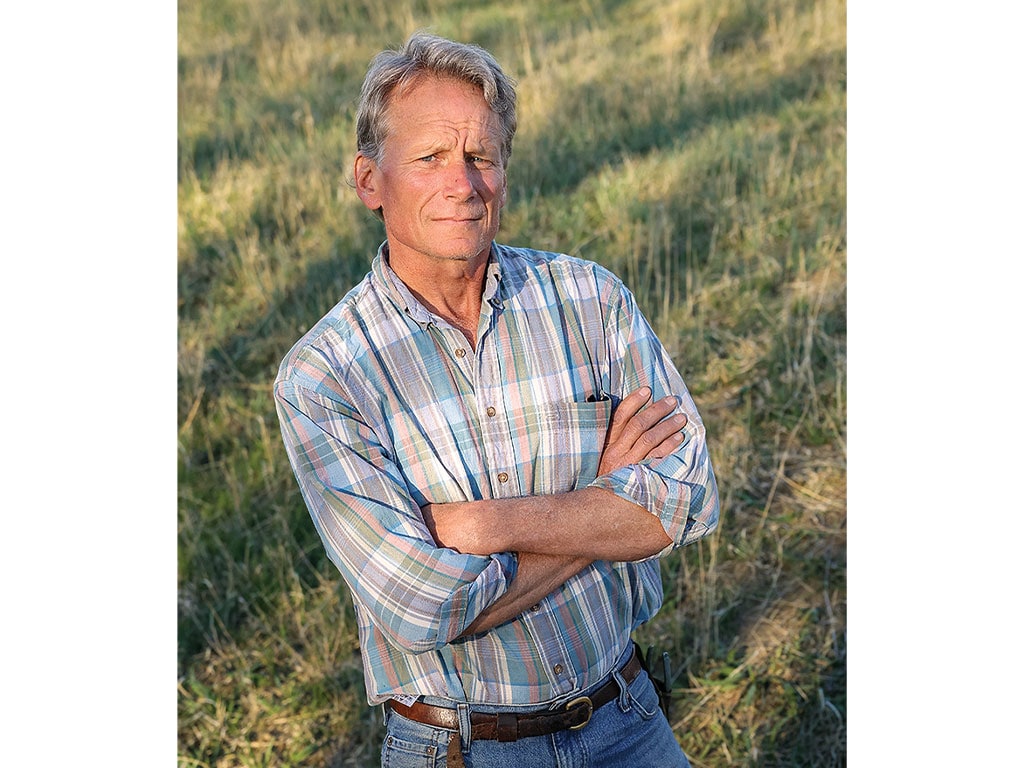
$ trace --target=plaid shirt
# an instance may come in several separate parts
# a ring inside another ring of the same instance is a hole
[[[327,552],[354,595],[369,703],[421,695],[496,705],[539,704],[564,700],[605,677],[629,642],[630,632],[653,616],[663,601],[658,557],[638,562],[595,562],[513,621],[472,637],[457,639],[478,614],[506,592],[517,571],[515,553],[478,556],[436,546],[419,512],[425,504],[560,493],[589,486],[605,488],[657,514],[673,543],[661,554],[705,536],[717,526],[718,500],[702,422],[681,377],[622,282],[600,265],[573,257],[494,244],[485,283],[475,350],[458,330],[420,305],[387,264],[384,242],[368,275],[296,344],[282,362],[274,392],[287,453],[309,511]],[[622,397],[646,383],[655,398],[677,394],[689,419],[683,443],[671,456],[596,476],[611,412]]]

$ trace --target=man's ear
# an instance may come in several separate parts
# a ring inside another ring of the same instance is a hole
[[[354,163],[353,174],[357,194],[365,205],[372,211],[376,211],[382,207],[381,194],[379,188],[379,169],[376,163],[361,153],[357,153]]]

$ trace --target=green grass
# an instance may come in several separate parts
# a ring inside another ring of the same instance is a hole
[[[721,527],[713,536],[662,561],[666,605],[637,639],[670,650],[676,663],[673,725],[694,766],[840,766],[846,751],[846,13],[843,1],[646,0],[496,3],[397,0],[389,3],[246,0],[179,3],[178,237],[178,592],[178,760],[180,766],[376,766],[381,730],[378,714],[365,704],[352,602],[320,545],[285,458],[269,390],[279,360],[297,338],[364,275],[383,232],[348,186],[354,143],[354,110],[358,87],[372,54],[420,28],[487,46],[519,82],[521,126],[510,167],[510,199],[499,240],[582,255],[613,268],[630,285],[686,379],[706,423],[721,494]]]

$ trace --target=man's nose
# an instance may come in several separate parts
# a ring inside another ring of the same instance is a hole
[[[450,197],[458,199],[465,199],[473,196],[476,191],[475,183],[477,174],[477,169],[465,160],[458,160],[450,163],[445,172],[445,192]]]

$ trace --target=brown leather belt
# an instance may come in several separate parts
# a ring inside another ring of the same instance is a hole
[[[472,739],[496,740],[506,742],[528,737],[544,735],[567,729],[579,729],[587,725],[594,711],[618,697],[620,692],[616,681],[610,678],[606,683],[588,696],[581,696],[572,700],[558,710],[546,710],[524,713],[471,713]],[[431,705],[418,701],[408,707],[393,699],[384,704],[388,709],[406,718],[431,726],[455,731],[459,730],[457,709]],[[635,649],[629,660],[619,672],[627,684],[632,683],[643,669]]]

